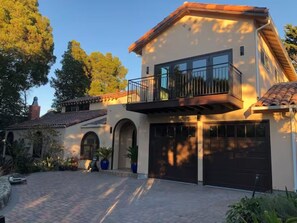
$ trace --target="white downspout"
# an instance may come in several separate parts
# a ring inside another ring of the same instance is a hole
[[[260,94],[260,87],[259,78],[260,80],[259,75],[259,60],[258,43],[258,32],[262,29],[269,25],[271,20],[269,19],[271,18],[269,18],[267,23],[263,25],[255,30],[255,38],[256,48],[255,46],[256,53],[255,58],[256,62],[255,60],[256,68],[256,87],[257,99],[259,99],[261,95]]]
[[[296,135],[295,130],[296,132],[295,121],[295,111],[291,106],[289,109],[290,114],[291,132],[291,145],[292,149],[293,163],[293,170],[294,186],[294,190],[296,193],[297,189],[297,159],[296,142]]]

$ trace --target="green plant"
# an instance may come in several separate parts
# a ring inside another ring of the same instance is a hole
[[[253,222],[255,221],[255,217],[261,213],[260,205],[261,199],[262,198],[251,198],[243,197],[239,202],[234,204],[230,206],[230,210],[228,210],[226,214],[227,216],[226,221],[227,219],[227,223],[240,223]]]
[[[251,222],[254,223],[282,223],[297,222],[297,194],[286,191],[286,193],[280,193],[276,194],[268,195],[252,198],[243,198],[237,203],[230,206],[230,210],[227,211],[226,216],[226,221],[232,223],[230,222],[247,223]]]
[[[97,155],[103,159],[104,160],[108,160],[112,153],[112,148],[110,147],[101,147],[97,150],[99,151],[95,154]]]
[[[30,152],[29,154],[29,150],[30,148],[24,146],[25,144],[23,138],[22,140],[14,141],[10,147],[10,152],[13,164],[13,169],[18,172],[21,173],[27,173],[31,172],[32,166],[33,166],[34,158],[32,158]]]
[[[131,163],[137,163],[138,157],[138,146],[130,146],[127,151],[126,157],[128,157],[130,159]]]

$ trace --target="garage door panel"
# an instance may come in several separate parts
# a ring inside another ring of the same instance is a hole
[[[191,125],[186,125],[179,123],[168,123],[164,124],[151,124],[150,129],[150,135],[149,176],[152,177],[173,180],[188,182],[193,182],[197,183],[197,163],[196,128],[195,124]]]
[[[262,122],[229,122],[207,123],[204,124],[203,138],[204,153],[203,162],[203,174],[204,184],[223,186],[246,189],[253,189],[256,174],[260,174],[261,178],[257,187],[259,191],[271,190],[272,186],[271,173],[270,138],[269,137],[269,121],[264,121]],[[220,133],[218,129],[224,129]]]
[[[208,184],[211,185],[226,187],[243,189],[250,190],[251,188],[250,184],[254,185],[256,176],[255,174],[247,173],[241,172],[243,173],[229,173],[223,172],[217,171],[219,172],[212,172],[207,179]],[[260,174],[257,189],[259,191],[266,191],[267,189],[270,185],[265,182],[269,182],[269,180],[270,176],[266,174]],[[236,180],[241,177],[241,181]]]

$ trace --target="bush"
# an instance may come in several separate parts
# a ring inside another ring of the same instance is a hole
[[[226,221],[229,223],[280,223],[297,222],[297,193],[292,193],[286,192],[286,194],[283,193],[274,195],[268,195],[252,198],[242,198],[239,202],[234,204],[230,206],[230,210],[227,211],[226,216]]]
[[[13,142],[10,149],[10,153],[12,158],[13,168],[16,172],[23,173],[30,173],[33,165],[34,158],[32,158],[30,153],[29,152],[29,148],[25,147],[24,144],[25,146],[24,140],[19,140]]]

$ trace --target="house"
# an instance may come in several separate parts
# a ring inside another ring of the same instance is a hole
[[[57,134],[50,137],[56,137],[57,142],[63,146],[63,154],[64,158],[71,157],[80,157],[80,168],[87,168],[94,155],[96,150],[101,146],[111,146],[110,132],[109,127],[107,124],[107,106],[113,104],[126,103],[127,99],[127,92],[118,92],[114,93],[104,94],[100,96],[90,96],[64,101],[62,104],[62,109],[61,113],[50,111],[41,117],[39,117],[40,112],[40,108],[37,97],[35,97],[33,102],[29,109],[29,120],[21,123],[9,126],[6,130],[6,139],[7,143],[11,143],[15,140],[22,139],[26,139],[25,135],[27,134],[28,130],[36,129],[36,136],[39,136],[41,140],[34,143],[29,140],[25,140],[26,145],[29,149],[30,153],[36,158],[41,158],[47,152],[47,146],[45,140],[46,129],[54,129]]]
[[[97,114],[88,120],[82,119],[76,123],[68,125],[63,123],[63,139],[69,155],[72,151],[84,158],[85,142],[88,132],[94,132],[99,138],[93,137],[103,145],[111,145],[113,149],[111,161],[111,169],[126,169],[131,165],[125,156],[128,146],[138,145],[138,178],[149,177],[208,185],[253,190],[256,183],[256,190],[262,191],[281,190],[297,190],[296,131],[297,75],[278,35],[277,31],[267,8],[229,5],[191,3],[186,2],[129,47],[129,51],[142,57],[141,77],[128,81],[128,91],[121,101],[102,105],[101,100],[95,101],[91,98],[74,99],[64,103],[64,109],[60,116],[67,116],[68,112],[75,115],[104,109],[103,113]],[[85,111],[76,111],[81,109],[88,109]]]
[[[128,89],[138,94],[128,95],[127,110],[143,115],[138,119],[131,119],[137,129],[137,142],[139,149],[138,172],[153,177],[194,183],[201,182],[205,185],[210,185],[253,190],[256,181],[257,190],[266,191],[287,189],[297,191],[296,144],[296,130],[297,76],[278,34],[268,9],[263,7],[192,3],[186,2],[129,47],[129,51],[142,56],[142,70],[141,77],[129,81]]]

